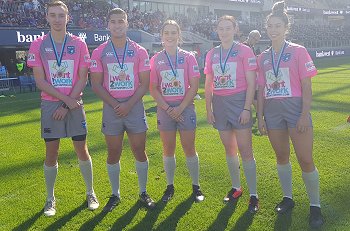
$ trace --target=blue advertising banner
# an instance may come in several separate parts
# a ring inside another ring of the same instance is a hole
[[[0,46],[16,46],[14,47],[22,46],[29,47],[30,43],[37,38],[46,34],[50,30],[46,29],[39,30],[41,29],[9,29],[0,29]],[[86,30],[68,29],[68,33],[73,34],[83,39],[89,45],[94,45],[98,46],[99,45],[110,38],[109,31],[105,30],[91,31]],[[131,30],[128,33],[128,37],[136,42],[141,43],[141,31]]]

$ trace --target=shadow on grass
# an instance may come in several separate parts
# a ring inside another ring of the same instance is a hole
[[[165,231],[163,230],[170,231],[175,231],[176,229],[176,227],[181,218],[189,211],[191,207],[194,202],[192,195],[186,199],[186,200],[179,204],[171,214],[163,221],[162,222],[155,230],[160,231]]]
[[[152,209],[147,211],[147,213],[143,219],[135,226],[130,230],[133,230],[135,231],[140,230],[153,230],[153,227],[158,218],[159,214],[162,212],[166,205],[166,203],[165,203],[160,200],[157,202],[156,203],[156,208]]]
[[[230,230],[235,231],[243,231],[248,230],[253,221],[254,215],[247,210],[242,216],[241,214],[241,216],[236,223],[236,224],[233,229]]]
[[[113,225],[110,230],[123,230],[126,226],[130,224],[130,223],[137,213],[141,207],[141,205],[139,201],[137,201],[124,215],[118,218]],[[117,206],[116,210],[118,208]]]
[[[86,208],[86,201],[84,201],[81,205],[76,208],[69,213],[64,216],[53,223],[45,229],[43,230],[47,231],[58,230],[60,229],[68,222],[80,212],[84,209]]]
[[[284,231],[289,230],[290,227],[292,223],[292,216],[293,210],[292,210],[290,211],[289,211],[284,214],[278,214],[276,219],[274,227],[274,231]]]
[[[217,216],[216,220],[214,221],[208,229],[208,231],[219,231],[224,230],[227,228],[228,222],[230,218],[234,212],[236,208],[238,200],[236,200],[236,201],[228,203],[225,206],[219,213]]]
[[[103,219],[108,213],[107,211],[102,210],[100,213],[91,219],[87,221],[81,226],[79,230],[82,231],[89,230],[93,230]]]
[[[18,226],[13,229],[15,231],[29,230],[31,226],[35,223],[38,218],[43,215],[44,209],[42,209],[30,218]]]

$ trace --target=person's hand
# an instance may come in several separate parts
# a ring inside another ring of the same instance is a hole
[[[258,129],[261,135],[267,135],[267,128],[265,120],[261,117],[262,118],[258,118]]]
[[[207,112],[207,122],[212,125],[216,124],[215,123],[215,119],[214,115],[212,111],[208,111],[210,112]]]
[[[127,103],[129,102],[123,102],[121,103],[120,103],[114,108],[115,112],[118,116],[123,117],[127,116],[130,111],[132,107]]]
[[[166,111],[169,116],[173,119],[178,122],[183,122],[184,120],[184,119],[181,113],[182,113],[183,110],[178,106],[176,107],[172,107],[170,106]]]
[[[309,117],[306,113],[306,115],[302,114],[299,119],[296,125],[297,132],[302,133],[306,132],[308,129],[310,122]]]
[[[250,111],[246,110],[243,110],[240,115],[239,118],[239,122],[241,125],[245,125],[246,124],[250,121],[251,115],[250,116]]]
[[[67,114],[69,109],[63,107],[63,105],[61,105],[61,106],[57,108],[55,112],[54,112],[52,116],[54,120],[63,120]]]
[[[64,101],[64,103],[70,108],[68,109],[73,109],[77,108],[81,106],[80,101],[80,100],[75,99],[68,97],[67,100]]]

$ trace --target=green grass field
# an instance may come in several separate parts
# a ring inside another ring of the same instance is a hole
[[[216,130],[206,123],[205,99],[195,101],[198,118],[198,123],[196,144],[200,159],[201,186],[207,200],[199,204],[193,203],[191,197],[191,183],[181,146],[177,146],[177,167],[175,177],[175,197],[168,204],[158,203],[156,209],[148,212],[137,203],[138,195],[138,187],[133,158],[126,138],[121,163],[121,193],[122,201],[113,212],[106,214],[101,211],[107,201],[111,191],[106,168],[106,148],[103,136],[100,131],[101,121],[101,102],[88,87],[85,91],[84,99],[89,130],[88,143],[94,166],[94,186],[101,205],[99,209],[93,212],[87,210],[85,204],[85,189],[70,139],[61,140],[59,163],[59,171],[55,191],[57,202],[57,213],[55,217],[47,218],[42,215],[46,193],[43,173],[44,143],[40,136],[40,101],[38,92],[17,94],[13,97],[0,98],[0,230],[165,230],[217,230],[308,230],[309,203],[294,152],[291,156],[293,168],[293,191],[296,205],[291,215],[277,216],[273,209],[282,196],[277,175],[274,154],[267,138],[258,135],[256,127],[253,128],[253,147],[257,163],[258,187],[261,209],[254,217],[247,212],[247,206],[249,195],[243,172],[241,176],[244,193],[237,204],[223,204],[222,199],[231,186],[225,160],[224,150]],[[319,73],[313,80],[313,102],[312,111],[314,127],[314,159],[320,173],[321,198],[325,224],[321,230],[350,230],[349,194],[350,176],[350,145],[350,124],[345,122],[350,112],[350,65],[348,57],[334,60],[322,60],[316,63]],[[166,186],[165,175],[162,164],[162,148],[156,125],[155,103],[148,94],[144,99],[148,122],[150,128],[147,134],[147,151],[150,161],[148,191],[155,201],[159,201]],[[203,85],[198,93],[204,98]]]

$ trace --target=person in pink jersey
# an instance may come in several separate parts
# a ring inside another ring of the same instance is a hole
[[[168,20],[163,23],[161,31],[161,37],[164,49],[154,55],[151,60],[151,84],[150,91],[157,104],[157,122],[163,146],[163,160],[167,181],[167,187],[162,198],[163,203],[168,201],[174,196],[174,177],[176,165],[175,155],[176,139],[176,132],[179,130],[182,147],[186,157],[186,163],[192,179],[192,195],[195,202],[200,202],[204,200],[204,196],[200,189],[199,182],[199,161],[195,146],[196,115],[193,100],[198,90],[200,74],[197,62],[193,54],[178,47],[181,37],[181,31],[179,26],[175,20]]]
[[[313,143],[313,129],[310,111],[312,96],[311,78],[317,74],[316,68],[305,47],[289,42],[285,41],[285,35],[288,30],[290,25],[288,16],[285,9],[285,3],[282,1],[274,4],[271,14],[267,16],[267,33],[272,42],[272,46],[261,54],[258,59],[258,109],[257,113],[259,130],[261,134],[267,134],[274,150],[276,154],[278,174],[283,193],[283,199],[275,208],[276,212],[280,214],[286,213],[294,207],[294,203],[292,195],[292,171],[290,161],[290,148],[289,137],[291,140],[300,166],[302,170],[302,177],[306,187],[310,202],[310,213],[309,222],[311,227],[316,228],[322,226],[323,222],[320,206],[319,179],[319,174],[317,169],[314,164],[312,155]]]
[[[90,56],[86,44],[79,38],[66,32],[66,26],[69,19],[67,6],[62,1],[56,1],[48,5],[46,18],[50,26],[50,32],[44,36],[33,41],[30,47],[27,62],[28,66],[33,68],[34,75],[37,86],[42,91],[41,96],[41,130],[46,146],[46,157],[44,165],[44,170],[47,192],[47,199],[44,210],[45,216],[53,216],[56,212],[56,202],[54,194],[54,186],[56,179],[58,167],[58,154],[60,138],[68,137],[72,138],[75,151],[79,160],[80,169],[86,184],[88,209],[93,210],[98,208],[99,204],[93,189],[93,179],[91,158],[89,154],[86,142],[87,127],[83,103],[81,99],[83,89],[86,85],[87,79],[88,68],[90,64]]]
[[[220,137],[225,149],[227,165],[231,176],[232,188],[224,198],[224,202],[235,201],[242,195],[242,189],[240,180],[239,159],[237,152],[239,150],[242,160],[244,171],[250,194],[250,199],[248,209],[250,213],[256,213],[259,208],[259,204],[257,192],[256,173],[256,165],[252,149],[252,130],[251,105],[254,97],[256,72],[255,71],[257,67],[256,58],[251,48],[241,43],[234,41],[234,37],[238,30],[235,17],[226,15],[219,18],[217,26],[217,32],[222,44],[209,51],[206,57],[206,63],[204,71],[206,75],[205,88],[205,92],[207,116],[207,121],[211,124],[219,131]]]
[[[146,188],[148,172],[148,158],[145,151],[146,133],[148,128],[142,98],[149,88],[149,76],[150,70],[149,57],[146,49],[142,47],[135,42],[127,38],[127,30],[128,26],[127,15],[125,11],[119,8],[114,8],[108,14],[108,28],[111,33],[111,39],[103,43],[93,51],[90,70],[92,77],[92,86],[94,91],[103,101],[103,108],[102,131],[105,137],[108,150],[107,167],[109,177],[112,189],[112,194],[103,210],[110,212],[120,203],[120,158],[122,152],[124,133],[127,133],[130,145],[136,160],[136,169],[138,177],[140,194],[138,199],[148,208],[155,208],[155,203],[147,193]]]

